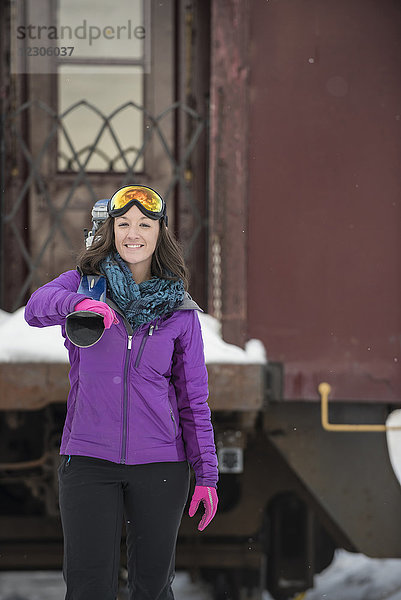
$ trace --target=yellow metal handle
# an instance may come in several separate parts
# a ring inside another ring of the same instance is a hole
[[[381,424],[334,424],[329,422],[328,411],[328,405],[329,401],[328,397],[331,391],[331,386],[325,382],[321,382],[318,387],[319,393],[321,397],[321,422],[324,429],[328,431],[357,432],[381,432],[389,430],[401,430],[401,426],[388,426]]]

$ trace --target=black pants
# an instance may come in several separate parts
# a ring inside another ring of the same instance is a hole
[[[70,460],[63,456],[59,469],[60,508],[64,535],[64,577],[67,587],[66,600],[115,600],[117,595],[122,523],[125,516],[127,539],[128,581],[131,600],[174,600],[171,586],[174,576],[175,550],[177,535],[189,489],[189,468],[187,462],[157,463],[142,465],[121,465],[104,460],[73,455]]]

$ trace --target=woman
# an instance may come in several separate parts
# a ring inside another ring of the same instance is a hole
[[[146,186],[130,185],[118,190],[108,203],[108,218],[98,231],[92,246],[80,255],[78,271],[67,271],[33,293],[26,307],[25,318],[31,326],[61,325],[70,361],[70,390],[60,452],[63,456],[59,469],[60,508],[64,535],[64,576],[67,587],[66,600],[115,600],[117,592],[122,522],[126,523],[130,599],[138,600],[171,600],[176,538],[189,490],[189,463],[194,471],[197,482],[188,513],[193,516],[202,501],[205,511],[198,528],[202,531],[213,519],[217,506],[217,462],[209,408],[207,404],[207,377],[197,305],[186,292],[187,272],[179,247],[167,228],[166,206],[159,194]],[[67,314],[84,310],[103,315],[105,331],[98,343],[84,349],[73,345],[64,333]],[[107,302],[93,300],[78,293],[81,274],[103,274],[107,282]]]

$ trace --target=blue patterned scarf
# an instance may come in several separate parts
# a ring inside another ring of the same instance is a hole
[[[171,312],[181,303],[184,298],[185,292],[182,280],[174,281],[156,277],[138,284],[135,281],[129,268],[119,254],[116,252],[109,255],[102,261],[100,269],[107,278],[110,297],[122,311],[133,328],[136,329],[142,325],[151,321],[156,318]]]

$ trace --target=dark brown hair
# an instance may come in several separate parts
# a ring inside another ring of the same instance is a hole
[[[189,280],[189,273],[184,261],[182,249],[180,245],[174,236],[167,228],[162,218],[161,220],[159,234],[155,250],[152,257],[151,268],[151,274],[158,277],[175,281],[179,279],[183,281],[185,290],[188,290]],[[95,235],[95,239],[90,247],[81,251],[78,257],[78,266],[81,270],[83,274],[102,274],[100,270],[100,263],[111,253],[116,252],[116,248],[114,240],[114,218],[108,217],[104,223],[98,230]]]

